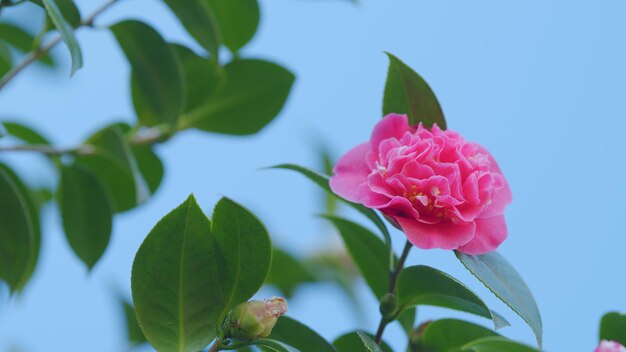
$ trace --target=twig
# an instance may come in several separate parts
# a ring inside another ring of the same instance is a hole
[[[62,41],[62,37],[59,35],[44,45],[27,54],[21,62],[4,75],[0,81],[0,90],[6,86],[11,80],[27,67],[31,64],[49,53],[49,51]],[[79,25],[77,29],[81,27],[91,27],[98,16],[114,4],[120,0],[109,0],[82,21]]]
[[[393,294],[395,293],[397,280],[399,275],[403,268],[409,253],[413,245],[407,240],[404,248],[395,270],[391,274],[390,278],[389,283],[388,293]],[[381,343],[383,334],[386,327],[390,321],[384,317],[382,317],[375,337],[375,341],[379,346]]]

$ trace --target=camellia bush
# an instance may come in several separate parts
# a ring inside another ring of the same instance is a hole
[[[191,195],[153,226],[136,253],[130,274],[132,301],[125,304],[129,342],[139,345],[148,343],[159,352],[237,351],[320,352],[392,351],[384,335],[389,324],[399,324],[406,335],[406,352],[444,352],[541,351],[543,332],[540,310],[522,277],[496,249],[507,237],[505,210],[513,198],[505,176],[488,150],[449,128],[436,96],[424,79],[398,58],[390,53],[380,121],[371,127],[372,133],[335,163],[325,154],[321,172],[287,160],[265,172],[289,171],[305,177],[328,194],[326,220],[336,228],[347,251],[301,258],[273,246],[271,236],[261,219],[237,201],[224,196],[208,215]],[[1,153],[37,153],[46,156],[59,181],[54,189],[39,189],[28,185],[8,163],[0,163],[0,278],[15,296],[28,289],[28,282],[37,268],[42,234],[40,210],[45,203],[56,202],[68,245],[90,271],[97,263],[109,245],[114,217],[147,201],[160,186],[165,168],[153,147],[191,129],[230,135],[253,135],[278,116],[290,93],[295,75],[277,63],[239,56],[239,51],[254,37],[261,14],[256,0],[163,0],[200,47],[202,52],[164,40],[160,32],[135,19],[95,26],[98,16],[119,2],[106,0],[94,13],[82,16],[72,0],[0,0],[0,90],[32,64],[57,65],[49,50],[63,42],[72,58],[71,75],[82,67],[82,53],[74,32],[82,28],[111,31],[132,70],[129,79],[136,118],[132,124],[117,121],[89,134],[82,145],[61,149],[40,132],[16,120],[1,122]],[[352,298],[357,294],[352,285],[361,277],[379,302],[380,324],[361,330],[345,327],[350,331],[329,341],[289,314],[289,300],[301,284],[334,281]],[[436,250],[451,255],[511,310],[497,313],[462,282],[429,265],[412,265],[406,260],[411,251]],[[602,318],[597,352],[626,351],[626,316],[611,312]],[[4,18],[16,6],[30,6],[46,13],[43,25],[35,33]],[[484,325],[457,319],[419,320],[417,307],[433,306],[471,314],[484,319]],[[511,340],[501,333],[512,313],[521,317],[537,338],[533,346]],[[346,219],[335,211],[338,201],[364,215],[357,219]],[[251,300],[264,285],[273,285],[283,296]],[[393,241],[404,242],[403,252],[395,253]],[[390,227],[395,227],[404,235],[391,237]]]

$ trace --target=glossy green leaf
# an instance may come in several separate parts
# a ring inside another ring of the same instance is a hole
[[[185,90],[186,94],[184,112],[192,111],[206,102],[214,93],[220,83],[220,76],[214,62],[210,60],[198,55],[190,49],[184,46],[177,44],[170,44],[170,47],[177,56],[182,68],[184,79],[186,86]]]
[[[216,328],[228,311],[235,305],[247,300],[259,289],[267,274],[271,258],[271,243],[266,229],[254,215],[239,205],[225,198],[219,201],[215,208],[212,223],[205,215],[191,195],[183,204],[166,216],[155,226],[141,246],[134,260],[132,279],[133,298],[139,322],[148,341],[159,351],[196,352],[202,349],[215,337]]]
[[[626,316],[616,312],[612,312],[605,314],[601,320],[600,327],[600,332],[599,336],[600,340],[609,340],[616,341],[622,344],[622,345],[626,345]]]
[[[35,240],[33,220],[28,206],[24,197],[21,193],[19,187],[13,182],[13,178],[6,172],[4,168],[0,168],[0,220],[0,280],[5,282],[9,287],[12,292],[20,288],[23,284],[25,276],[29,275],[28,271],[33,259],[35,251]]]
[[[529,289],[519,274],[504,257],[495,251],[487,254],[475,256],[466,255],[459,252],[455,252],[456,256],[471,273],[476,277],[491,291],[502,301],[521,317],[532,329],[536,337],[540,350],[542,343],[542,334],[543,332],[541,316],[535,300]]]
[[[445,273],[433,268],[426,266],[421,265],[404,268],[401,272],[398,278],[397,285],[397,295],[400,306],[405,308],[422,305],[428,305],[442,307],[466,312],[478,315],[493,320],[495,327],[499,328],[510,325],[503,318],[491,312],[482,300],[474,293],[460,282]]]
[[[250,342],[254,345],[260,347],[264,351],[287,352],[302,352],[297,349],[282,342],[271,339],[259,339],[252,342]]]
[[[89,169],[101,179],[111,196],[115,212],[121,212],[132,208],[144,202],[149,196],[150,191],[127,140],[124,136],[121,128],[116,125],[112,125],[97,132],[84,143],[94,148],[93,152],[83,155],[79,155],[76,159],[77,163]]]
[[[112,219],[113,213],[109,197],[104,187],[95,175],[89,171],[79,166],[64,166],[61,170],[61,176],[58,199],[64,230],[69,244],[78,257],[91,269],[101,257],[107,248],[110,239],[112,228]]]
[[[385,224],[379,216],[371,209],[367,208],[360,204],[350,202],[335,195],[330,189],[328,176],[323,175],[317,172],[298,165],[290,164],[283,164],[274,166],[270,168],[283,169],[295,171],[303,175],[315,183],[325,191],[343,201],[365,216],[372,221],[381,232],[385,240],[388,249],[391,253],[391,239],[390,234]]]
[[[392,54],[387,53],[390,62],[384,95],[383,106],[383,114],[396,113],[404,114],[408,115],[410,125],[417,125],[422,122],[425,126],[430,127],[435,123],[442,129],[446,129],[446,122],[440,105],[434,93],[424,79],[408,66]]]
[[[385,244],[375,235],[367,229],[357,224],[341,218],[333,216],[325,216],[338,230],[348,250],[368,285],[372,290],[376,297],[380,299],[384,294],[388,292],[389,278],[388,262],[386,258],[388,253]]]
[[[6,165],[0,163],[0,167],[11,180],[21,195],[30,216],[33,233],[32,254],[22,276],[22,280],[16,285],[16,290],[22,290],[26,285],[34,273],[39,259],[41,244],[40,204],[36,203],[35,195],[22,181],[16,173]]]
[[[5,74],[11,70],[13,62],[10,50],[9,49],[4,43],[0,41],[0,77],[4,76]]]
[[[70,23],[67,22],[55,0],[42,0],[47,13],[66,44],[69,50],[72,62],[71,76],[79,69],[83,66],[82,58],[82,53],[78,42],[75,37],[73,28]]]
[[[461,352],[504,352],[502,351],[511,352],[538,352],[537,350],[528,346],[520,344],[502,337],[486,337],[481,339],[471,342],[467,344],[461,348]]]
[[[365,334],[359,331],[345,334],[336,339],[333,343],[336,349],[340,352],[373,352],[365,344],[361,336],[369,337],[370,341],[373,337],[369,334]],[[393,350],[383,341],[379,349],[384,352],[393,352]]]
[[[466,344],[485,337],[499,336],[498,334],[482,326],[456,319],[441,319],[429,323],[424,329],[421,337],[419,340],[419,350],[431,352],[446,352],[457,351]]]
[[[131,304],[125,301],[121,301],[123,306],[126,329],[126,335],[128,342],[132,345],[137,345],[147,343],[147,341],[138,323],[134,308]]]
[[[248,59],[239,59],[231,62],[224,67],[225,83],[210,96],[206,99],[205,103],[193,110],[186,112],[181,121],[182,128],[192,127],[211,132],[238,135],[247,135],[256,133],[268,124],[280,113],[288,97],[295,78],[293,74],[281,66],[267,61]]]
[[[202,46],[211,54],[217,63],[219,48],[221,44],[221,39],[220,30],[217,23],[216,16],[208,0],[164,0],[180,21],[189,34]]]
[[[49,145],[50,143],[48,139],[38,132],[32,128],[24,124],[10,121],[6,121],[2,123],[6,129],[9,135],[19,139],[24,142],[28,144],[39,145]]]
[[[139,120],[142,125],[149,126],[164,124],[175,126],[183,107],[184,101],[184,89],[185,85],[182,70],[176,56],[158,32],[148,25],[142,22],[133,20],[127,20],[113,25],[111,29],[128,60],[132,69],[132,91],[134,107]],[[182,4],[187,1],[176,0]]]
[[[336,352],[334,347],[322,337],[309,327],[287,316],[284,316],[278,319],[277,323],[273,329],[269,338],[280,341],[299,350],[301,352]]]
[[[286,298],[290,298],[298,287],[304,284],[314,282],[316,281],[315,277],[307,267],[300,261],[281,249],[274,248],[273,251],[271,267],[265,283],[274,286],[279,289]]]
[[[236,52],[240,49],[253,38],[258,26],[260,17],[259,5],[256,0],[208,0],[214,12],[222,35],[223,42],[232,52]]]
[[[73,28],[77,28],[81,22],[81,15],[79,10],[73,0],[56,0],[55,2],[59,8],[61,13],[63,17]],[[52,29],[53,26],[52,21],[48,14],[46,19],[47,23],[44,24],[44,31],[46,32]],[[42,0],[29,0],[32,2],[43,8],[45,8]]]
[[[7,23],[0,23],[0,40],[5,42],[19,51],[23,53],[27,53],[31,51],[35,43],[35,38],[29,33],[20,27]],[[49,66],[53,66],[53,61],[51,55],[46,55],[39,59],[38,61]]]

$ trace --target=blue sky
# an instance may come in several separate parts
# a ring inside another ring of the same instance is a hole
[[[626,121],[626,53],[624,43],[626,4],[622,1],[467,1],[363,0],[356,6],[344,1],[262,0],[262,23],[257,37],[243,51],[243,56],[266,58],[280,62],[298,75],[293,93],[280,117],[255,137],[237,138],[197,132],[184,133],[157,149],[168,167],[163,187],[148,204],[116,218],[111,246],[93,272],[88,274],[63,239],[56,209],[49,207],[45,213],[44,249],[37,275],[23,296],[0,308],[0,351],[120,351],[124,345],[120,313],[113,296],[118,291],[129,294],[130,267],[136,249],[155,222],[193,192],[208,214],[220,196],[226,195],[250,207],[264,220],[277,244],[301,254],[335,240],[330,228],[313,214],[319,212],[319,192],[300,176],[282,171],[259,171],[260,167],[285,162],[315,165],[315,139],[323,139],[339,155],[368,138],[371,129],[381,116],[381,100],[388,61],[382,51],[392,52],[423,75],[439,97],[450,128],[487,147],[498,160],[513,190],[514,201],[507,211],[510,236],[499,251],[515,265],[533,291],[543,313],[546,349],[553,351],[591,351],[597,342],[597,324],[603,312],[626,309],[626,285],[621,278],[626,237],[622,228],[626,182],[624,160]],[[62,146],[77,144],[92,131],[113,119],[133,121],[128,82],[128,67],[110,32],[103,30],[81,30],[78,36],[84,51],[85,67],[70,80],[67,50],[61,46],[54,51],[64,64],[59,73],[32,66],[0,94],[0,118],[19,118],[41,129]],[[355,326],[373,331],[378,320],[375,299],[362,286],[363,305],[371,308],[364,319],[356,319],[344,297],[332,286],[303,288],[290,303],[291,315],[311,325],[330,339]],[[450,252],[414,250],[408,263],[431,265],[450,273],[477,291],[496,310],[508,317],[513,326],[500,332],[531,344],[534,339],[528,327],[468,274]],[[192,42],[160,1],[135,0],[122,2],[98,21],[103,27],[124,18],[139,18],[159,28],[169,41]],[[10,158],[33,183],[53,184],[56,180],[39,158],[19,156]],[[424,308],[418,313],[421,320],[451,316],[488,324],[485,320],[440,309]],[[393,326],[386,337],[395,347],[405,344],[399,329]],[[85,14],[98,5],[93,1],[78,1]],[[29,12],[16,11],[14,15],[29,21]],[[397,247],[403,243],[402,234],[393,233]]]

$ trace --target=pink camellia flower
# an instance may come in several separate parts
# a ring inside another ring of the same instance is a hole
[[[465,140],[460,134],[449,130],[443,131],[436,124],[430,130],[422,126],[410,126],[406,115],[388,114],[374,129],[370,141],[356,146],[339,160],[330,181],[332,191],[346,199],[380,211],[402,229],[411,243],[422,249],[438,248],[459,251],[466,254],[482,254],[495,250],[507,236],[507,230],[503,214],[506,206],[511,202],[511,191],[497,164],[489,152],[479,145]]]
[[[626,352],[626,347],[625,347],[619,343],[614,341],[602,340],[599,345],[595,350],[595,352]]]

